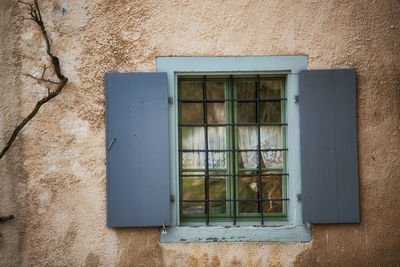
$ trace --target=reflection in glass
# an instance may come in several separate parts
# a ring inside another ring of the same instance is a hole
[[[205,181],[204,177],[182,177],[182,200],[205,200]],[[183,214],[198,214],[205,213],[205,202],[182,202]],[[192,173],[195,174],[201,174],[199,173]]]
[[[281,102],[260,102],[260,122],[263,123],[277,123],[281,122]]]
[[[254,81],[240,81],[238,82],[237,83],[237,98],[240,99],[255,99],[257,95],[256,90],[256,82]]]
[[[181,104],[182,108],[182,123],[185,124],[201,124],[204,122],[203,113],[203,104],[201,103],[183,103]]]
[[[185,81],[181,83],[181,99],[194,99],[196,100],[203,99],[203,89],[202,82],[200,81]]]
[[[210,100],[218,100],[225,99],[225,82],[221,81],[208,81],[206,82],[207,92],[207,99]]]
[[[207,103],[207,122],[210,123],[218,123],[222,124],[225,123],[225,104],[223,103]]]
[[[250,176],[242,176],[238,177],[239,183],[239,199],[250,199],[257,200],[261,197],[259,187],[259,177],[255,171],[251,172],[239,172],[242,174],[247,174]],[[279,199],[283,198],[282,181],[282,176],[261,176],[262,186],[262,199]],[[256,201],[244,201],[246,202],[239,201],[239,213],[256,213],[260,212],[260,202]],[[279,213],[283,212],[282,201],[275,201],[272,200],[268,201],[263,201],[263,213]],[[270,171],[268,172],[262,172],[265,174],[281,173],[281,171]]]
[[[240,123],[255,123],[257,122],[257,118],[256,114],[257,110],[257,104],[254,102],[241,102],[237,104],[237,122]]]
[[[281,80],[261,80],[260,83],[260,98],[263,99],[273,99],[280,98],[281,96]]]
[[[209,179],[209,199],[212,200],[225,200],[226,198],[226,177],[212,177],[210,178]],[[226,211],[226,202],[209,202],[209,205],[210,213],[216,214],[217,213],[225,213]]]

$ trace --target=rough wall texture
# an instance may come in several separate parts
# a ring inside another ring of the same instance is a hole
[[[387,266],[400,264],[399,198],[400,184],[400,0],[298,1],[293,0],[249,1],[241,0],[221,1],[81,0],[41,0],[43,16],[53,44],[54,51],[60,58],[63,69],[70,81],[60,96],[44,106],[37,116],[30,122],[7,155],[0,162],[0,214],[16,214],[15,221],[0,224],[0,266],[52,265],[123,266],[293,266]],[[103,75],[105,71],[155,71],[155,56],[291,55],[302,54],[309,56],[309,69],[356,67],[357,71],[359,164],[360,178],[361,225],[313,225],[313,241],[309,243],[216,243],[194,244],[158,244],[158,229],[106,229],[104,96]],[[4,143],[16,123],[31,110],[35,103],[48,89],[25,76],[21,73],[40,74],[42,64],[48,64],[43,41],[37,28],[31,21],[20,19],[27,12],[15,1],[0,1],[0,144]]]

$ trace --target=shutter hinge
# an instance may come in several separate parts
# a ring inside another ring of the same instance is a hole
[[[173,98],[172,97],[168,97],[168,104],[173,104]]]
[[[301,194],[297,194],[296,197],[298,201],[300,201],[302,197],[302,195]]]
[[[170,195],[170,202],[173,203],[175,202],[175,196],[174,195]]]
[[[167,231],[165,225],[165,220],[163,220],[162,231],[161,235],[162,234],[163,235],[167,235]]]
[[[295,95],[294,99],[295,97],[295,101],[293,102],[298,103],[299,103],[299,95]]]

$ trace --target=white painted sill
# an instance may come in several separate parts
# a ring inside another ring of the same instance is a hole
[[[202,242],[309,242],[312,238],[310,229],[305,225],[286,225],[272,226],[267,226],[187,226],[167,227],[167,233],[163,234],[161,230],[160,235],[160,243],[179,243]]]

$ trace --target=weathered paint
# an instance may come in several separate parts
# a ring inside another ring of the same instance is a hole
[[[396,0],[380,1],[353,0],[311,1],[279,0],[265,1],[127,1],[95,0],[91,1],[59,0],[41,0],[42,13],[53,43],[53,52],[58,55],[69,82],[62,94],[48,103],[26,127],[8,154],[0,162],[1,183],[0,192],[0,214],[14,214],[17,219],[0,224],[0,257],[2,266],[80,265],[97,266],[377,266],[396,266],[400,261],[400,232],[398,228],[400,199],[398,195],[400,188],[398,161],[400,157],[400,92],[399,88],[400,50],[400,2]],[[159,243],[159,228],[121,229],[106,229],[104,91],[103,76],[106,71],[156,71],[156,56],[255,56],[259,55],[307,55],[309,60],[309,69],[352,68],[357,69],[357,101],[361,223],[356,225],[312,225],[313,242],[257,242]],[[41,74],[41,67],[47,60],[40,34],[35,24],[21,18],[23,10],[15,1],[0,1],[0,62],[0,143],[4,143],[18,120],[29,112],[39,97],[47,92],[45,85],[39,85],[21,73]],[[68,8],[63,13],[59,7],[65,2]]]
[[[307,242],[311,240],[311,230],[303,225],[288,225],[284,226],[269,226],[261,227],[247,226],[227,227],[221,226],[199,227],[189,227],[185,226],[168,228],[166,236],[161,234],[160,242],[164,243],[173,242],[272,242]]]

